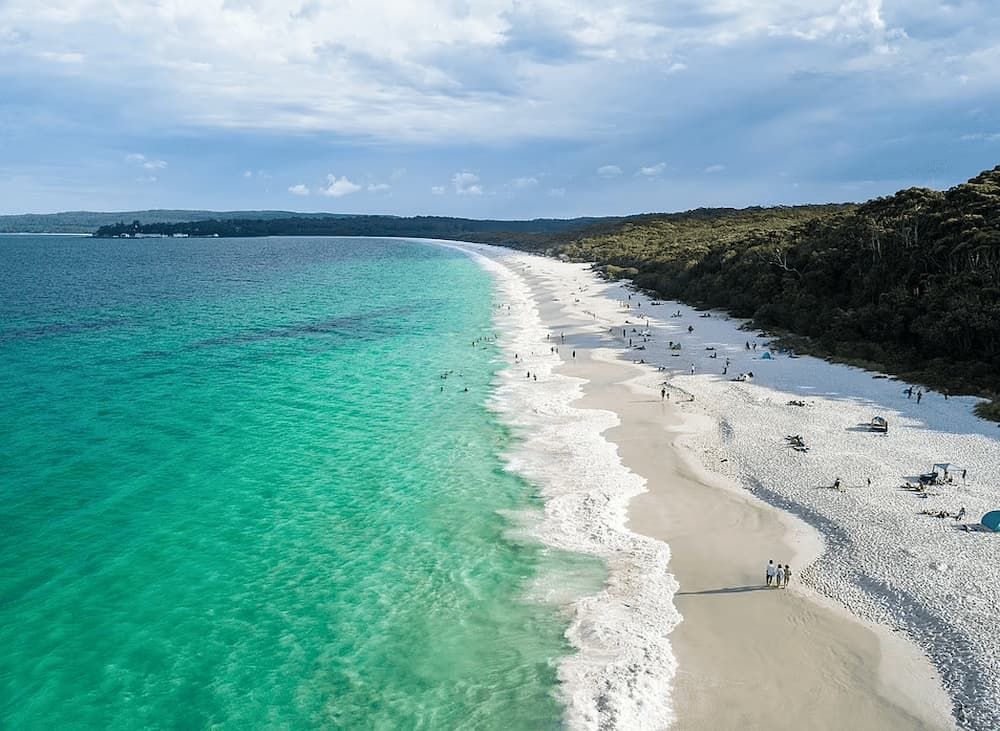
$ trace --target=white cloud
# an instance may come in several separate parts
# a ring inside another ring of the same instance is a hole
[[[561,198],[565,197],[566,193],[566,189],[562,187],[558,187],[554,188],[550,188],[547,192],[548,196],[557,198]]]
[[[326,196],[337,198],[352,194],[361,190],[362,186],[351,181],[345,176],[338,177],[330,173],[327,177],[327,184],[319,189],[319,193]]]
[[[130,90],[122,103],[141,110],[157,110],[159,122],[217,129],[305,130],[395,141],[466,141],[605,137],[625,111],[640,114],[668,88],[673,108],[685,109],[685,101],[711,97],[703,82],[738,81],[740,89],[777,88],[803,69],[824,77],[880,67],[897,75],[914,68],[916,77],[954,93],[955,79],[968,78],[971,97],[978,79],[996,84],[996,65],[981,54],[996,47],[995,33],[974,31],[991,23],[996,13],[986,0],[886,2],[879,0],[729,0],[650,3],[637,0],[539,0],[530,4],[501,0],[407,3],[396,0],[337,2],[326,0],[160,1],[6,0],[0,3],[0,31],[6,68],[27,68],[40,57],[60,63],[43,63],[37,73],[63,77],[70,72],[101,87]],[[93,43],[122,27],[128,30],[126,43]],[[621,108],[621,99],[635,99],[634,110]],[[913,25],[913,39],[903,26]]]
[[[396,168],[392,170],[390,177],[391,180],[396,181],[404,177],[407,172],[406,168]]]
[[[151,170],[157,170],[167,168],[167,162],[160,159],[151,159],[142,154],[137,153],[133,153],[126,156],[126,161],[133,164],[141,165],[144,169]]]
[[[960,137],[960,141],[986,141],[991,142],[1000,140],[1000,133],[972,133],[968,134],[965,134]]]
[[[72,52],[57,52],[43,51],[38,53],[38,57],[45,60],[63,64],[80,64],[85,60],[84,54]]]
[[[452,177],[452,182],[455,192],[460,195],[481,195],[483,192],[482,186],[479,184],[480,178],[476,175],[470,172],[457,172]]]
[[[597,169],[597,175],[604,178],[612,178],[620,176],[622,173],[622,169],[616,165],[605,165]]]
[[[383,192],[387,191],[391,189],[391,185],[384,183],[373,183],[367,185],[366,190],[369,192]]]
[[[535,176],[527,176],[525,177],[521,177],[515,178],[512,182],[513,187],[520,189],[529,188],[537,186],[539,181]]]
[[[431,193],[435,195],[444,195],[447,189],[443,186],[431,186]]]
[[[246,179],[252,178],[254,173],[250,170],[245,170],[242,176]]]
[[[867,44],[868,50],[882,48],[902,37],[883,20],[881,0],[773,0],[763,5],[753,0],[719,0],[709,11],[690,0],[656,6],[634,0],[537,0],[529,12],[508,1],[409,3],[393,0],[341,3],[313,0],[193,3],[184,1],[95,3],[84,0],[62,0],[39,7],[37,0],[7,0],[0,5],[0,28],[16,28],[23,41],[10,50],[85,66],[94,77],[126,89],[127,85],[153,87],[185,121],[212,127],[328,131],[381,138],[483,139],[593,135],[600,131],[580,109],[600,110],[622,82],[648,71],[670,74],[685,70],[698,50],[775,36]],[[55,53],[51,49],[106,28],[129,28],[128,44],[86,44],[86,56],[71,48]],[[578,94],[583,83],[589,94]]]
[[[671,157],[663,178],[678,182],[670,206],[699,205],[703,186],[683,186],[683,175],[703,181],[791,168],[816,200],[833,196],[844,169],[859,177],[878,177],[878,166],[920,170],[918,144],[885,145],[905,118],[911,138],[942,141],[939,181],[957,182],[963,156],[947,146],[990,149],[1000,77],[996,4],[987,0],[675,0],[658,4],[639,0],[446,0],[435,2],[304,0],[114,0],[0,0],[0,75],[33,92],[17,102],[28,111],[0,119],[0,139],[29,140],[35,147],[14,158],[29,160],[76,154],[82,164],[91,149],[114,149],[114,141],[172,159],[162,172],[147,158],[125,165],[120,151],[110,156],[122,184],[150,171],[177,185],[164,200],[195,200],[201,191],[223,196],[219,180],[239,181],[241,163],[279,165],[269,188],[278,194],[298,177],[314,195],[350,195],[356,186],[392,184],[392,198],[368,198],[411,209],[409,194],[463,194],[455,203],[483,202],[491,190],[507,196],[491,215],[545,214],[545,205],[564,207],[545,195],[552,186],[569,185],[576,213],[642,210],[664,205],[660,182],[637,186],[636,171]],[[304,175],[298,165],[311,153],[328,169],[357,175],[336,184]],[[760,188],[734,179],[718,201],[743,204],[759,200]],[[7,208],[41,206],[10,182],[20,169],[0,177]],[[456,184],[447,173],[468,165],[487,181]],[[45,193],[47,207],[70,208],[69,193]],[[411,167],[412,186],[395,182],[403,164]],[[83,108],[66,106],[66,88],[85,101]],[[242,187],[265,189],[251,168]],[[424,177],[430,162],[448,166],[436,177]],[[75,137],[68,145],[46,144],[61,133]],[[909,172],[900,174],[900,187],[922,179]],[[837,154],[837,140],[854,141],[853,148]],[[733,172],[704,161],[729,159]],[[511,175],[539,180],[523,188]],[[181,171],[203,178],[172,181]],[[108,190],[105,182],[93,180],[92,191]],[[962,132],[985,134],[960,143]],[[586,188],[604,188],[598,200]]]
[[[653,177],[661,175],[666,169],[666,163],[660,162],[655,164],[641,167],[637,174],[649,177]]]
[[[298,196],[308,196],[310,192],[309,188],[305,185],[300,183],[289,187],[288,190],[291,193]]]

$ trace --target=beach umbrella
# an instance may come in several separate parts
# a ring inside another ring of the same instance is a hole
[[[982,525],[996,532],[1000,532],[1000,510],[997,510],[986,513],[981,520]]]

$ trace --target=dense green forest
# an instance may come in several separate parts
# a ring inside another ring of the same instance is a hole
[[[854,206],[697,211],[625,221],[613,229],[584,235],[547,247],[549,252],[598,263],[608,276],[626,277],[658,296],[728,310],[736,316],[751,318],[756,326],[785,332],[800,349],[881,370],[952,393],[975,393],[996,399],[1000,393],[1000,170],[999,166],[945,192],[916,188]],[[979,410],[982,415],[1000,419],[1000,401]]]
[[[100,237],[113,237],[125,235],[176,235],[233,237],[260,236],[389,236],[448,239],[510,244],[538,241],[551,242],[551,235],[585,228],[599,222],[616,223],[622,219],[539,219],[524,221],[479,220],[430,216],[404,217],[367,215],[337,217],[301,216],[266,219],[212,219],[182,222],[168,222],[160,221],[144,224],[138,219],[130,223],[121,222],[100,227],[94,235]]]

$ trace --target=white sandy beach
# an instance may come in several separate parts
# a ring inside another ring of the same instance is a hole
[[[998,502],[1000,455],[996,426],[971,416],[974,399],[928,394],[920,405],[902,395],[904,384],[812,358],[762,357],[767,340],[738,329],[741,322],[669,302],[653,307],[645,296],[597,279],[587,267],[489,247],[468,246],[492,260],[513,310],[497,316],[511,318],[510,345],[520,361],[506,376],[508,419],[526,435],[525,451],[511,456],[511,466],[542,485],[547,506],[542,535],[552,545],[600,555],[611,569],[604,593],[578,601],[570,638],[581,651],[561,669],[570,724],[578,727],[675,728],[950,728],[998,728],[1000,543],[996,535],[959,531],[956,521],[920,515],[925,508],[955,511],[964,504],[971,523]],[[933,488],[934,497],[920,498],[898,486],[935,462],[949,462],[967,471],[967,482]],[[758,590],[767,558],[791,563],[796,573],[790,590]],[[890,419],[887,437],[860,427],[876,413]],[[810,450],[798,453],[785,446],[786,434],[801,434]],[[629,335],[637,346],[648,315],[650,335],[642,350],[628,349]],[[671,405],[660,404],[659,387],[667,380]],[[751,370],[751,382],[735,383],[729,377]],[[679,358],[666,347],[670,339],[683,343]],[[726,377],[721,374],[726,357],[733,359]],[[561,332],[558,355],[549,349]],[[829,487],[840,476],[844,490]]]

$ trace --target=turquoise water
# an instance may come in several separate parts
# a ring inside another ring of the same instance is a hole
[[[542,728],[558,726],[561,712],[554,694],[556,660],[568,651],[556,609],[524,599],[528,586],[555,559],[537,546],[505,539],[505,512],[539,508],[531,486],[503,471],[497,455],[510,438],[483,405],[500,358],[495,347],[472,348],[471,340],[491,332],[491,280],[473,262],[455,251],[414,243],[372,240],[298,239],[104,241],[75,238],[0,237],[0,707],[2,728]]]

